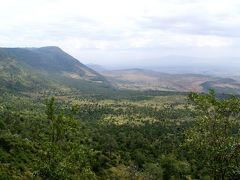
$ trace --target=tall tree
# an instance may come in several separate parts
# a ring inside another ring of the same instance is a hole
[[[188,98],[191,103],[191,108],[197,113],[198,117],[193,127],[186,131],[186,135],[185,144],[194,160],[192,158],[192,162],[194,162],[200,168],[215,179],[226,179],[226,177],[231,178],[240,178],[240,163],[240,142],[239,133],[240,99],[236,97],[232,97],[223,99],[217,98],[214,91],[210,90],[208,94],[204,94],[191,93]]]

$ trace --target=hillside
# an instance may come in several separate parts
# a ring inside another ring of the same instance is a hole
[[[154,71],[141,69],[127,69],[123,70],[101,71],[98,71],[105,76],[114,86],[121,89],[144,90],[155,90],[178,91],[185,92],[194,91],[201,92],[208,91],[208,89],[213,88],[222,93],[240,93],[240,83],[234,79],[228,78],[222,78],[213,76],[197,74],[171,74]]]
[[[57,47],[44,47],[40,48],[0,48],[0,81],[2,89],[20,90],[25,91],[33,90],[56,89],[64,91],[67,91],[71,88],[75,88],[79,89],[89,87],[90,90],[92,86],[102,86],[104,87],[109,85],[105,78],[93,70],[84,65],[74,58]]]

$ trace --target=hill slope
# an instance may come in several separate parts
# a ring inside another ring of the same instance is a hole
[[[0,48],[0,77],[1,89],[20,90],[24,91],[29,90],[38,90],[52,88],[61,90],[65,91],[71,88],[75,88],[80,89],[87,86],[91,89],[90,85],[91,86],[102,86],[104,87],[109,85],[105,78],[93,70],[81,63],[76,59],[66,53],[57,47],[44,47],[40,48]]]
[[[191,91],[195,91],[199,92],[208,91],[208,89],[213,88],[218,92],[223,93],[229,93],[240,94],[240,82],[237,81],[230,78],[225,78],[215,77],[207,75],[193,74],[170,74],[159,72],[149,70],[139,69],[127,69],[123,70],[102,71],[100,72],[116,87],[121,89],[144,90],[155,90],[176,91],[187,92]]]

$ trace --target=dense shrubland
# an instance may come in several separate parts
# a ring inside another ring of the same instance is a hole
[[[0,99],[0,179],[124,179],[238,179],[240,174],[239,169],[239,147],[239,122],[240,100],[235,97],[224,97],[217,98],[213,92],[206,94],[191,93],[187,99],[185,95],[150,92],[130,95],[122,92],[119,98],[104,95],[85,98],[73,94],[68,96],[61,95],[51,98],[31,97],[9,94],[3,94]]]

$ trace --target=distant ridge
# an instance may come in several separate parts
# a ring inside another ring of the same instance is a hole
[[[149,90],[158,90],[169,91],[188,92],[193,91],[202,92],[207,92],[210,88],[215,90],[220,93],[235,94],[240,94],[240,82],[231,78],[224,78],[207,75],[197,74],[171,74],[145,69],[134,68],[134,69],[111,70],[107,71],[103,71],[101,72],[116,88],[123,89],[140,90],[144,91]]]

